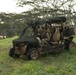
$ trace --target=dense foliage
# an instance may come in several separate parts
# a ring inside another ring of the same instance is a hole
[[[16,35],[20,35],[22,31],[27,25],[29,21],[34,20],[37,18],[53,17],[60,16],[66,16],[67,18],[67,23],[70,25],[76,25],[76,19],[75,21],[76,17],[76,10],[75,12],[74,7],[76,3],[76,1],[74,0],[18,0],[17,5],[22,6],[29,6],[31,7],[29,11],[26,11],[26,10],[23,12],[19,14],[15,13],[0,13],[0,35],[4,36],[6,35],[7,37],[11,37]]]

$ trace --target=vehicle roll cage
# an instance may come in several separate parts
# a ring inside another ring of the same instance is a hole
[[[23,36],[27,29],[27,28],[32,27],[37,28],[37,27],[42,25],[43,24],[49,24],[50,25],[54,23],[61,23],[62,25],[61,26],[63,27],[63,24],[62,23],[66,22],[66,17],[64,16],[60,16],[62,17],[56,17],[52,18],[48,17],[44,19],[39,18],[34,20],[32,20],[26,24],[28,24],[29,25],[25,28],[23,29],[25,30],[23,30],[21,35],[19,36],[22,37]]]

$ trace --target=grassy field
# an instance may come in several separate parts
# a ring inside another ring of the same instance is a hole
[[[14,59],[8,56],[9,49],[12,47],[12,40],[16,38],[9,38],[2,40],[1,38],[0,43],[0,75],[76,75],[76,48],[71,48],[73,49],[68,52],[68,51],[61,52],[63,53],[58,54],[50,55],[52,54],[43,55],[37,60],[31,60],[29,61],[25,58]],[[73,40],[76,42],[76,39]]]

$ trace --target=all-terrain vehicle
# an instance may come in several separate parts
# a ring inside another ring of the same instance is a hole
[[[65,25],[66,21],[66,17],[56,17],[54,18],[48,18],[41,20],[43,19],[34,20],[36,21],[31,21],[28,25],[23,31],[20,37],[14,40],[13,41],[13,46],[10,50],[9,52],[9,56],[13,57],[17,57],[17,58],[21,56],[19,55],[24,55],[29,59],[38,59],[41,54],[50,53],[58,53],[64,50],[64,49],[68,51],[69,51],[71,45],[72,46],[74,43],[72,41],[74,37],[74,28],[71,26]]]

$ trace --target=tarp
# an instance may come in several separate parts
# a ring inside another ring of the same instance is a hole
[[[53,24],[51,23],[57,23],[66,22],[66,17],[65,16],[61,16],[59,17],[52,17],[54,18],[48,17],[43,19],[42,17],[42,19],[40,18],[33,20],[31,20],[28,24],[31,26],[36,26],[41,25],[47,23]]]
[[[21,37],[12,41],[15,43],[19,43],[24,42],[28,44],[28,43],[37,44],[35,45],[39,44],[39,43],[36,37],[34,36],[23,36]]]
[[[64,16],[60,16],[62,17],[57,17],[51,18],[47,18],[47,23],[52,23],[50,24],[54,23],[57,23],[66,22],[66,17]]]

